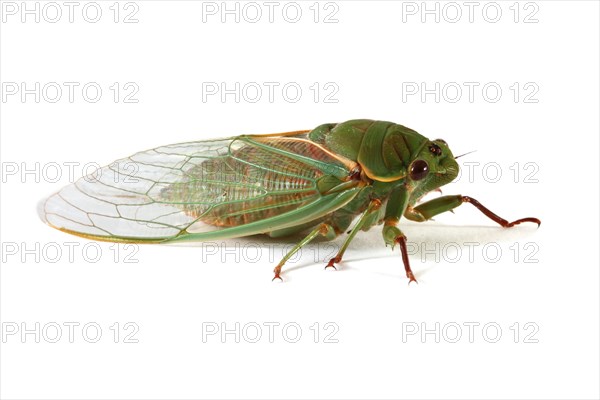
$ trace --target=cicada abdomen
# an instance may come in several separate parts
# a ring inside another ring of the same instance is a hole
[[[179,204],[186,214],[198,219],[202,223],[220,227],[238,226],[273,217],[303,206],[312,202],[322,195],[323,186],[318,182],[326,176],[330,178],[339,176],[338,184],[349,175],[344,163],[315,144],[300,138],[266,138],[262,139],[241,137],[233,140],[229,146],[226,154],[205,160],[187,171],[184,178],[179,182],[172,183],[161,191],[161,199],[172,204]],[[327,168],[315,168],[315,161],[327,166]]]

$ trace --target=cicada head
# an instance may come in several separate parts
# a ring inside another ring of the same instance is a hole
[[[406,181],[412,189],[411,200],[420,198],[421,196],[446,184],[454,180],[457,176],[459,171],[459,167],[450,149],[445,141],[441,139],[437,139],[432,141],[428,141],[426,144],[411,162],[408,167]]]

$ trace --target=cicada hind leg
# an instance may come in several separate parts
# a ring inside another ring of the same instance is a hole
[[[278,279],[282,281],[281,272],[283,266],[291,257],[303,247],[319,236],[323,236],[327,240],[334,240],[339,234],[340,230],[335,228],[330,223],[322,222],[315,228],[302,240],[287,253],[277,265],[274,270],[274,276],[272,280]],[[290,230],[281,230],[270,233],[270,235],[276,235],[280,236],[285,233],[290,233]],[[299,232],[298,227],[294,227],[296,232]]]

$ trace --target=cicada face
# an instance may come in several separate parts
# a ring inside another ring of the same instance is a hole
[[[413,198],[418,198],[428,192],[436,189],[454,180],[458,175],[459,171],[459,167],[450,149],[445,141],[441,139],[438,139],[428,142],[410,164],[408,168],[407,182],[413,189]]]

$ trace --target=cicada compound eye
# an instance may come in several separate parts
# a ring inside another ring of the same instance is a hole
[[[417,181],[421,180],[427,176],[429,172],[429,167],[427,162],[423,160],[416,160],[416,161],[412,163],[410,170],[410,178],[415,181]]]

